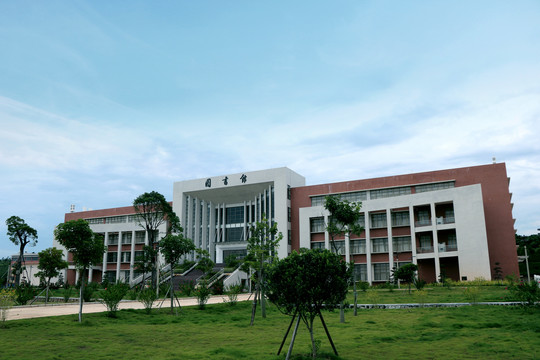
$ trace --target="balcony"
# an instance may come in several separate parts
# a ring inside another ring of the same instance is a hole
[[[438,251],[441,252],[446,252],[457,251],[457,244],[451,244],[439,243],[438,246]]]
[[[422,247],[417,247],[417,253],[421,254],[422,253],[433,253],[434,251],[434,250],[433,246],[420,246]]]
[[[455,223],[455,219],[452,215],[450,218],[450,216],[448,217],[437,217],[436,220],[436,224],[439,225],[450,224]]]
[[[432,225],[432,223],[431,219],[425,219],[421,220],[415,221],[415,227],[430,226]]]

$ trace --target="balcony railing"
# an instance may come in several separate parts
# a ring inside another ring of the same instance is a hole
[[[434,252],[434,250],[433,246],[423,246],[421,247],[417,247],[417,253],[430,253]]]
[[[423,219],[425,220],[421,220],[415,221],[415,226],[417,227],[426,226],[430,226],[432,224],[431,219]]]
[[[455,219],[452,215],[452,217],[437,217],[436,219],[436,223],[437,225],[448,224],[455,223]]]
[[[444,243],[440,243],[439,245],[438,243],[438,251],[440,252],[444,252],[457,251],[457,245],[448,245]]]

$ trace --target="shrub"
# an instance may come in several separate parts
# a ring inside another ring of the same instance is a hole
[[[240,284],[236,284],[228,287],[226,292],[228,297],[228,303],[231,307],[232,306],[236,305],[238,299],[238,295],[243,291],[243,286]]]
[[[70,285],[66,283],[62,291],[63,299],[66,304],[68,302],[70,298],[73,293],[73,289]]]
[[[4,322],[6,321],[7,317],[7,313],[10,308],[14,305],[14,302],[16,298],[16,294],[15,290],[3,289],[1,290],[0,291],[0,322],[4,327]]]
[[[34,297],[37,293],[36,289],[34,287],[27,283],[22,283],[22,284],[16,287],[15,290],[15,297],[16,295],[15,302],[19,305],[26,305],[28,301],[34,298]]]
[[[540,301],[540,288],[535,280],[530,282],[522,282],[516,285],[510,287],[509,289],[513,296],[523,303],[523,305],[529,306],[533,306],[536,302]]]
[[[203,280],[195,290],[194,292],[197,299],[199,309],[204,309],[207,302],[209,298],[211,293],[210,289],[208,289],[205,282]]]
[[[478,287],[476,286],[472,286],[474,287],[467,287],[464,292],[465,295],[471,304],[476,304],[478,301],[478,296],[480,291]]]
[[[107,288],[101,293],[101,298],[100,302],[107,307],[107,316],[115,318],[119,303],[124,297],[130,288],[124,283],[119,282],[115,284],[109,284]]]
[[[96,292],[100,285],[99,284],[94,282],[89,282],[91,283],[85,283],[84,289],[83,292],[83,301],[86,302],[90,302],[92,299],[94,292]],[[76,285],[76,289],[80,292],[81,281],[79,280]]]
[[[421,279],[415,278],[413,281],[413,283],[416,289],[419,290],[421,290],[426,286],[427,282]]]
[[[364,281],[359,281],[358,283],[358,287],[364,292],[366,292],[368,288],[369,290],[370,284],[368,282]]]
[[[214,295],[223,295],[224,293],[224,287],[223,280],[221,279],[217,281],[211,286],[211,293]]]
[[[194,292],[195,288],[195,283],[192,281],[188,281],[190,282],[180,283],[179,286],[179,290],[180,290],[182,294],[189,297],[190,295],[191,297]]]
[[[138,301],[139,301],[144,305],[146,313],[150,314],[154,302],[157,298],[157,296],[155,290],[151,288],[145,288],[139,292]]]

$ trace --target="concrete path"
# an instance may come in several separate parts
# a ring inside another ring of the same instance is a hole
[[[60,304],[56,304],[44,305],[20,306],[11,308],[7,314],[7,320],[15,320],[33,318],[55,316],[63,315],[78,314],[79,310],[79,303]],[[93,302],[91,303],[85,303],[83,307],[83,314],[103,312],[107,310],[105,305]],[[119,309],[144,309],[144,305],[138,301],[134,300],[126,300],[119,303]],[[224,295],[210,297],[207,304],[215,304],[228,301],[228,297]],[[191,298],[180,298],[180,302],[181,306],[197,306],[197,299],[193,297]],[[170,307],[170,299],[165,299],[162,304],[162,298],[154,303],[153,309],[160,307],[165,308]],[[238,294],[238,301],[247,301],[251,294]]]

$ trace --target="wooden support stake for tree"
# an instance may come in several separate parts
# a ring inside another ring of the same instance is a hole
[[[250,326],[253,326],[254,322],[255,315],[256,313],[257,301],[259,294],[259,290],[257,289],[255,293],[255,294],[252,305],[252,310]]]
[[[286,356],[286,360],[289,360],[291,355],[297,332],[301,316],[299,315],[296,322],[294,330],[292,336],[291,342],[289,347],[288,352]]]
[[[324,320],[322,314],[319,309],[319,316],[320,318],[326,333],[330,343],[333,349],[336,356],[339,356],[336,348],[333,342],[331,337]]]
[[[289,326],[283,339],[279,349],[277,355],[280,355],[280,353],[283,347],[287,337],[289,333],[293,323],[297,315],[297,312],[295,312],[292,318]]]

